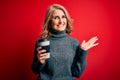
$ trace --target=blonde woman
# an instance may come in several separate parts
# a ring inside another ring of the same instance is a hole
[[[96,37],[94,37],[89,40],[90,41],[85,42],[85,39],[80,46],[79,42],[77,40],[69,36],[69,35],[73,30],[71,25],[72,21],[72,20],[69,15],[66,9],[61,5],[57,4],[52,4],[47,10],[43,25],[42,30],[43,28],[43,31],[41,35],[41,38],[39,38],[36,43],[35,47],[35,51],[33,60],[32,65],[32,69],[34,73],[39,74],[37,80],[75,80],[75,78],[77,78],[81,76],[85,68],[86,64],[86,57],[89,49],[97,45],[98,45],[98,43],[94,43],[99,39]],[[37,44],[39,44],[39,40],[43,39],[42,38],[48,38],[46,39],[50,40],[50,58],[48,59],[45,58],[48,56],[45,49],[42,49],[42,47],[38,47]]]

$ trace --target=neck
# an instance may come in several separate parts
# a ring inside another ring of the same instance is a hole
[[[59,31],[55,30],[51,28],[50,31],[52,35],[50,36],[53,38],[61,38],[67,36],[66,31],[67,30]]]

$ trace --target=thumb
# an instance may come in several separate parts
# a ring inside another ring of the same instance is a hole
[[[86,41],[84,39],[81,45],[85,44]]]

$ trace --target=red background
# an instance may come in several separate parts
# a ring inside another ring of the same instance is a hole
[[[67,9],[71,16],[74,20],[73,24],[74,28],[74,32],[70,36],[77,38],[81,43],[83,39],[88,40],[94,36],[98,36],[99,40],[97,41],[100,43],[99,46],[93,48],[89,50],[89,53],[87,57],[87,66],[81,78],[77,79],[78,80],[120,80],[120,65],[119,58],[120,54],[119,50],[120,42],[119,36],[120,18],[120,1],[118,0],[63,0],[65,1],[59,0],[25,0],[27,1],[21,0],[1,0],[0,3],[0,80],[34,80],[36,79],[36,75],[31,71],[31,64],[32,62],[34,45],[37,38],[38,38],[41,31],[41,27],[45,14],[46,10],[48,6],[54,3],[58,3],[61,4]]]

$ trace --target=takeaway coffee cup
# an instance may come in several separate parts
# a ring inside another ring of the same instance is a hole
[[[41,49],[45,49],[47,54],[48,54],[46,58],[50,58],[50,41],[48,39],[44,38],[43,38],[39,40],[39,46],[43,48]]]

